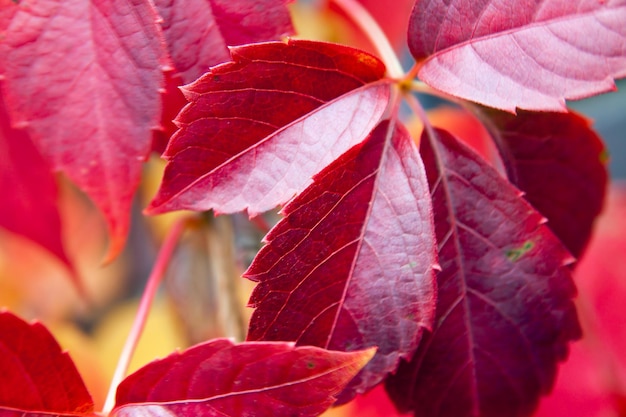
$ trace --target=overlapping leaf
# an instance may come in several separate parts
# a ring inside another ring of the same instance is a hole
[[[183,82],[189,83],[195,80],[211,67],[230,60],[229,46],[233,46],[280,39],[293,33],[289,12],[286,5],[290,0],[258,0],[253,2],[244,0],[155,0],[155,4],[163,20],[163,29],[173,63]]]
[[[355,350],[377,345],[378,353],[344,394],[342,400],[349,399],[357,392],[362,392],[379,382],[396,367],[400,358],[409,358],[417,346],[423,329],[431,327],[434,310],[434,285],[433,268],[436,252],[428,187],[419,154],[406,130],[395,122],[385,121],[376,128],[365,142],[352,148],[315,177],[315,182],[283,209],[285,217],[265,237],[268,243],[258,254],[245,276],[258,282],[250,301],[255,310],[251,320],[248,338],[252,340],[291,340],[303,345],[314,345],[333,350]]]
[[[24,236],[40,245],[68,266],[72,268],[63,246],[61,235],[61,225],[59,213],[57,209],[57,186],[48,166],[23,130],[12,129],[5,106],[4,101],[0,96],[0,188],[4,196],[3,201],[0,205],[0,226],[14,233]]]
[[[516,116],[503,113],[490,113],[491,119],[497,126],[500,145],[503,147],[503,158],[507,167],[510,180],[525,193],[525,198],[542,214],[548,219],[548,226],[561,240],[574,256],[580,256],[590,236],[594,221],[602,208],[607,182],[606,159],[606,150],[600,138],[590,127],[589,121],[573,113],[539,113],[521,112]]]
[[[568,351],[568,342],[581,336],[572,299],[575,289],[568,269],[569,254],[544,223],[543,218],[521,197],[519,192],[476,154],[445,131],[436,131],[436,137],[422,136],[421,148],[432,194],[439,247],[439,260],[442,270],[437,276],[438,290],[436,321],[432,334],[425,337],[412,361],[401,365],[397,374],[388,380],[387,388],[398,406],[424,417],[519,417],[531,415],[540,397],[552,388],[558,362],[564,360]]]
[[[94,200],[107,219],[112,240],[108,256],[114,256],[124,244],[128,227],[131,200],[140,178],[141,166],[150,149],[152,129],[158,126],[161,109],[159,91],[163,86],[162,67],[165,61],[165,52],[155,10],[148,0],[44,0],[36,1],[26,0],[18,2],[4,1],[0,31],[4,34],[0,43],[0,75],[5,79],[3,90],[8,108],[17,126],[26,128],[37,146],[55,170],[63,171]]]
[[[28,324],[11,313],[0,310],[0,417],[33,417],[77,415],[92,416],[94,404],[74,364],[66,352],[62,352],[58,344],[44,326],[39,323]]]
[[[373,349],[357,352],[333,352],[313,347],[296,347],[289,343],[254,342],[235,344],[228,340],[218,339],[194,347],[150,364],[125,379],[118,388],[116,408],[112,414],[121,417],[145,416],[210,417],[266,416],[270,417],[315,416],[321,413],[335,401],[335,397],[358,371],[364,366],[374,353]]]
[[[262,212],[285,202],[311,182],[311,177],[352,146],[362,141],[380,119],[389,99],[389,86],[383,78],[385,70],[383,64],[373,56],[348,47],[317,42],[289,40],[285,42],[272,42],[232,48],[232,62],[217,66],[183,90],[191,103],[176,118],[181,128],[172,138],[164,154],[168,162],[161,188],[148,209],[152,214],[179,209],[204,210],[213,209],[224,214],[247,209],[250,214]]]
[[[614,89],[613,78],[626,77],[626,0],[574,0],[570,1],[550,0],[517,2],[497,0],[472,1],[466,0],[418,0],[414,7],[409,26],[409,47],[414,57],[419,60],[426,59],[418,74],[419,78],[434,87],[452,95],[513,112],[517,109],[565,111],[565,99],[578,99]]]

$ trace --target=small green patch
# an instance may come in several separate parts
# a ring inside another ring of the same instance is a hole
[[[310,361],[308,361],[306,365],[308,369],[314,369],[315,367],[315,363]]]
[[[605,149],[601,151],[599,155],[599,159],[600,161],[603,165],[608,163],[610,159],[610,154],[608,150],[606,149]]]
[[[526,241],[521,247],[507,250],[506,253],[507,258],[512,262],[517,262],[520,258],[534,247],[534,243],[531,241]]]

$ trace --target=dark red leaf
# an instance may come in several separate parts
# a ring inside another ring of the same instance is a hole
[[[409,46],[414,58],[425,61],[418,74],[419,78],[432,86],[449,94],[512,112],[518,109],[565,111],[565,99],[578,99],[615,89],[613,78],[626,77],[626,0],[552,0],[515,2],[496,0],[473,1],[465,0],[417,0],[409,24]]]
[[[5,2],[7,9],[0,20],[3,37],[0,43],[0,74],[5,80],[3,89],[8,109],[17,127],[27,129],[36,145],[55,170],[64,172],[93,199],[107,219],[112,240],[109,252],[110,258],[121,250],[127,234],[131,201],[140,178],[142,164],[150,150],[152,129],[158,127],[161,110],[159,92],[163,85],[162,69],[166,56],[155,10],[148,0],[39,0],[26,0],[18,2]]]
[[[251,342],[236,344],[224,339],[218,339],[191,348],[181,353],[175,353],[161,360],[153,362],[126,378],[120,385],[117,392],[117,404],[113,414],[119,417],[150,416],[207,417],[221,417],[266,416],[270,417],[315,416],[321,413],[335,401],[335,397],[374,354],[373,350],[348,353],[328,351],[313,347],[296,347],[289,343]]]
[[[91,415],[94,404],[73,362],[66,352],[62,352],[59,345],[45,327],[39,323],[28,324],[8,311],[0,311],[0,417],[35,417],[41,415]]]
[[[181,128],[172,138],[164,154],[168,161],[162,185],[147,211],[152,214],[181,209],[202,210],[214,209],[222,213],[230,213],[247,209],[250,215],[265,211],[285,202],[311,182],[311,177],[352,146],[362,141],[379,120],[387,105],[390,92],[388,81],[383,80],[385,69],[381,61],[368,54],[345,46],[316,42],[290,40],[286,43],[274,42],[232,48],[233,62],[217,66],[183,90],[191,103],[178,115],[177,122]]]
[[[429,138],[427,132],[422,136],[421,149],[431,189],[439,249],[439,260],[442,270],[437,276],[438,290],[436,321],[432,334],[426,335],[412,361],[401,365],[397,374],[388,380],[387,388],[397,405],[404,410],[414,409],[417,415],[425,417],[520,417],[530,415],[537,405],[539,397],[551,390],[555,377],[557,364],[567,356],[568,342],[581,336],[572,298],[575,290],[567,265],[571,260],[569,254],[544,223],[543,218],[522,198],[521,194],[476,154],[445,131],[436,131],[437,138]]]
[[[49,167],[32,143],[25,131],[13,129],[10,124],[4,101],[0,95],[0,188],[4,196],[3,201],[0,205],[0,226],[12,232],[25,237],[38,244],[55,256],[72,270],[72,265],[65,252],[62,241],[60,216],[57,207],[57,186],[54,177],[51,173]]]
[[[378,353],[342,396],[343,401],[374,386],[397,367],[400,358],[410,358],[420,340],[423,328],[432,326],[435,303],[433,267],[436,254],[430,200],[423,166],[414,143],[405,129],[394,122],[385,121],[376,128],[365,142],[352,148],[315,177],[315,182],[283,209],[285,217],[266,236],[267,243],[244,276],[259,282],[252,295],[250,303],[255,309],[251,320],[248,338],[252,340],[292,340],[301,345],[314,345],[333,350],[351,351],[373,346],[378,346]]]
[[[516,116],[504,113],[490,113],[490,119],[495,122],[499,132],[495,132],[503,149],[503,159],[507,167],[510,180],[525,193],[525,198],[541,213],[548,219],[548,225],[575,257],[580,256],[590,236],[595,217],[601,212],[607,184],[607,154],[601,139],[591,128],[589,121],[573,113],[541,113],[521,112]]]
[[[253,1],[243,0],[155,0],[155,4],[163,20],[163,29],[173,63],[184,83],[191,83],[211,67],[230,60],[229,46],[276,40],[293,33],[289,12],[286,6],[291,0],[259,0]]]

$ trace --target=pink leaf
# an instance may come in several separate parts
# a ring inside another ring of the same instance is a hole
[[[437,131],[435,139],[423,133],[421,148],[431,189],[439,249],[439,260],[442,270],[437,276],[438,296],[435,324],[432,333],[426,336],[411,362],[402,364],[397,373],[388,380],[387,387],[395,403],[403,410],[415,410],[416,415],[427,417],[516,417],[529,416],[536,407],[540,396],[547,393],[553,385],[558,363],[566,358],[570,341],[581,337],[572,297],[576,292],[567,265],[571,260],[566,250],[546,226],[542,217],[521,197],[519,192],[476,154],[445,131]]]
[[[163,20],[163,30],[173,62],[184,83],[191,83],[211,67],[230,60],[229,46],[275,40],[293,33],[289,11],[285,5],[291,0],[258,0],[254,1],[230,0],[155,0],[155,4]]]
[[[141,167],[150,149],[152,129],[158,126],[161,111],[159,91],[163,83],[162,67],[165,61],[165,53],[155,11],[148,0],[38,0],[24,0],[19,2],[7,2],[12,12],[2,16],[0,29],[4,34],[0,47],[0,75],[5,78],[4,92],[8,109],[17,127],[27,128],[37,146],[54,169],[65,173],[94,200],[107,219],[112,241],[109,252],[111,258],[122,249],[127,234],[131,201],[140,178]]]
[[[25,237],[38,244],[55,256],[71,270],[74,270],[67,256],[63,246],[61,232],[61,222],[57,206],[57,186],[54,177],[51,173],[49,167],[32,143],[28,135],[22,130],[13,129],[10,124],[4,101],[0,95],[0,189],[5,197],[0,205],[0,226],[12,232]]]
[[[357,350],[372,346],[378,346],[378,353],[340,399],[345,400],[374,386],[397,367],[400,358],[410,358],[419,342],[423,328],[432,326],[435,300],[433,268],[436,254],[430,199],[423,166],[414,143],[404,128],[386,120],[376,128],[365,142],[352,148],[315,177],[315,182],[285,207],[283,213],[286,217],[271,230],[266,238],[268,243],[258,254],[245,276],[259,282],[252,295],[250,303],[255,309],[251,320],[248,338],[252,340],[290,340],[302,345],[314,345],[333,350]]]
[[[247,209],[251,215],[268,210],[287,201],[309,184],[312,176],[352,146],[363,140],[379,120],[387,105],[390,91],[388,81],[383,80],[385,68],[377,58],[360,51],[339,45],[316,42],[290,40],[286,43],[274,42],[232,48],[233,61],[216,67],[184,90],[191,103],[176,118],[181,128],[172,138],[164,154],[168,162],[161,188],[147,210],[151,214],[180,209],[203,210],[213,209],[222,213],[231,213]]]
[[[28,324],[8,311],[0,311],[0,417],[34,417],[48,415],[60,416],[71,415],[91,415],[94,404],[74,364],[66,352],[62,352],[58,344],[44,326],[39,323]]]
[[[425,61],[418,74],[419,78],[432,86],[449,94],[512,112],[517,108],[540,110],[565,111],[565,99],[578,99],[615,89],[613,78],[626,77],[626,0],[552,0],[515,2],[499,0],[472,1],[466,0],[418,0],[414,7],[409,26],[409,46],[414,58]]]
[[[525,198],[542,214],[548,219],[548,226],[561,240],[574,256],[579,257],[590,236],[595,219],[601,211],[607,184],[606,151],[602,141],[592,129],[588,120],[574,113],[540,113],[520,112],[517,116],[495,112],[490,114],[490,118],[497,126],[500,145],[503,147],[503,157],[509,173],[509,179],[525,193]]]
[[[313,347],[295,347],[289,343],[251,342],[236,344],[224,339],[218,339],[191,348],[181,353],[174,353],[166,358],[149,364],[128,377],[120,385],[117,392],[117,404],[113,414],[118,417],[151,416],[203,417],[282,416],[316,416],[330,406],[347,382],[364,366],[374,353],[373,349],[353,353],[332,352]]]

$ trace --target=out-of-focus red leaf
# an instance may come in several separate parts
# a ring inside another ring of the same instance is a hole
[[[66,352],[62,352],[59,345],[45,327],[39,323],[28,324],[8,311],[0,311],[0,417],[22,417],[80,415],[92,415],[94,404],[73,362]]]
[[[3,201],[0,205],[0,226],[12,232],[25,237],[37,243],[54,255],[69,268],[73,270],[72,265],[67,256],[62,243],[60,218],[57,206],[57,185],[48,165],[36,149],[25,131],[12,129],[4,101],[0,95],[0,188],[3,194]]]
[[[517,108],[537,110],[566,111],[565,99],[578,99],[615,89],[613,78],[626,77],[626,0],[578,0],[566,1],[556,0],[513,2],[497,0],[474,1],[466,0],[417,0],[409,22],[409,47],[416,60],[425,60],[418,74],[419,78],[432,86],[449,94],[512,112]]]
[[[625,416],[624,401],[626,397],[626,330],[623,319],[623,312],[626,301],[626,259],[624,252],[626,245],[626,190],[623,183],[618,183],[610,189],[604,211],[598,221],[589,245],[573,274],[580,293],[579,309],[584,337],[581,342],[574,344],[570,357],[560,370],[553,393],[541,403],[536,417],[566,416],[571,417],[590,417]]]
[[[286,6],[291,0],[259,0],[253,1],[241,0],[155,0],[155,4],[163,20],[163,30],[174,66],[184,83],[191,83],[211,67],[230,60],[229,46],[233,46],[275,40],[293,33],[289,12]]]
[[[606,150],[600,138],[591,128],[588,120],[574,113],[534,113],[522,111],[517,116],[499,112],[490,113],[490,119],[495,122],[503,158],[510,180],[525,193],[525,198],[542,214],[548,219],[548,225],[575,257],[580,256],[590,236],[594,220],[601,210],[607,185]]]
[[[160,128],[155,130],[153,133],[152,151],[161,155],[166,149],[169,139],[179,128],[174,124],[174,120],[183,107],[188,103],[179,87],[182,83],[180,76],[176,75],[174,70],[164,72],[165,80],[165,88],[161,96],[163,105]]]
[[[439,260],[442,270],[437,276],[438,292],[436,324],[431,334],[425,336],[412,362],[401,364],[397,374],[388,379],[387,388],[397,405],[404,410],[413,409],[419,416],[458,417],[480,416],[484,417],[529,416],[535,408],[541,395],[549,391],[555,379],[557,364],[567,356],[568,342],[581,336],[572,298],[575,290],[567,264],[571,262],[570,255],[543,222],[543,218],[522,198],[521,194],[475,153],[445,131],[436,131],[434,139],[426,133],[422,136],[421,149],[431,189],[439,249]]]
[[[236,344],[224,339],[217,339],[191,348],[181,353],[176,353],[147,365],[124,380],[118,388],[116,408],[112,413],[119,417],[127,417],[153,415],[185,417],[266,416],[271,417],[316,416],[335,402],[335,397],[358,371],[363,367],[374,354],[374,350],[354,352],[333,352],[314,347],[295,347],[292,343],[252,342]]]
[[[431,328],[435,305],[433,265],[436,255],[430,198],[422,163],[415,145],[406,130],[395,122],[385,121],[376,128],[365,142],[352,148],[315,177],[315,182],[283,209],[285,217],[266,235],[267,244],[256,257],[245,276],[259,283],[252,294],[250,304],[256,308],[251,319],[248,339],[253,340],[290,340],[302,345],[314,345],[333,350],[351,351],[373,346],[378,346],[377,354],[341,397],[343,401],[374,386],[397,367],[400,358],[409,359],[419,343],[423,328]]]
[[[396,0],[391,4],[387,2],[376,0],[356,0],[372,15],[396,50],[401,51],[406,47],[406,36],[409,18],[415,0]],[[336,5],[334,1],[326,0],[326,7],[339,14],[351,24],[351,28],[354,33],[355,46],[360,47],[368,47],[370,42],[362,32],[352,21],[350,17],[346,15],[345,11]],[[370,47],[369,49],[375,49]]]
[[[190,102],[179,115],[176,121],[181,128],[172,138],[164,154],[168,162],[161,188],[146,211],[152,214],[181,209],[202,210],[214,209],[222,213],[230,213],[247,209],[251,215],[265,211],[285,202],[311,183],[311,177],[352,146],[362,141],[379,120],[387,105],[390,92],[389,83],[383,79],[385,68],[377,58],[363,52],[343,46],[318,42],[289,40],[288,42],[272,42],[232,48],[233,61],[216,67],[192,84],[183,88]]]
[[[166,53],[154,8],[148,0],[24,0],[19,2],[5,1],[7,9],[0,20],[3,37],[0,43],[0,76],[6,79],[3,86],[7,107],[17,127],[27,129],[36,145],[55,170],[64,172],[95,201],[107,219],[111,237],[109,259],[122,249],[127,234],[131,201],[140,178],[142,163],[150,150],[152,130],[158,126],[161,109],[159,91],[163,85],[163,69]]]

